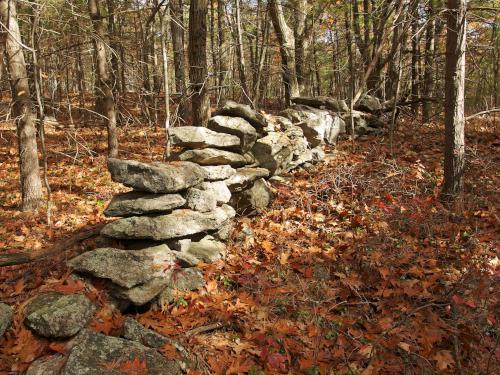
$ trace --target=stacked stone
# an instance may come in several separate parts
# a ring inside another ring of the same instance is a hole
[[[330,144],[334,143],[339,135],[347,132],[351,133],[351,126],[345,126],[353,119],[355,135],[374,134],[379,133],[384,124],[379,116],[382,110],[382,104],[378,98],[365,94],[359,99],[351,113],[345,101],[323,96],[313,97],[296,97],[292,98],[293,105],[282,113],[285,116],[304,129],[304,133],[313,144],[323,137],[326,142]]]
[[[195,267],[202,262],[208,263],[222,258],[225,253],[225,246],[223,242],[228,236],[231,220],[235,215],[235,210],[227,204],[232,196],[225,184],[213,180],[202,166],[188,161],[142,163],[142,162],[109,158],[108,167],[113,180],[133,189],[133,191],[115,196],[105,210],[104,215],[121,218],[106,225],[101,232],[103,236],[120,241],[127,250],[110,247],[96,249],[85,253],[71,260],[69,265],[78,272],[107,280],[107,288],[112,297],[138,305],[147,303],[166,290],[187,288],[193,290],[203,286],[203,277]]]
[[[184,149],[180,154],[175,155],[176,160],[189,161],[199,164],[205,171],[208,180],[214,183],[225,185],[231,193],[228,203],[239,212],[243,213],[267,207],[271,203],[272,193],[269,185],[266,179],[271,175],[268,166],[260,167],[255,150],[258,140],[267,133],[270,125],[264,117],[249,106],[228,101],[210,119],[206,128],[197,126],[188,126],[173,128],[169,131],[171,143]]]

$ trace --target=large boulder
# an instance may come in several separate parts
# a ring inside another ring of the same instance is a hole
[[[236,192],[241,191],[251,186],[254,181],[261,178],[268,178],[270,173],[268,169],[264,168],[258,168],[244,167],[238,169],[236,174],[235,174],[225,181],[225,183],[231,192]]]
[[[125,218],[120,219],[108,224],[102,229],[101,233],[106,236],[121,239],[143,239],[164,240],[187,236],[206,231],[217,229],[227,221],[235,216],[235,211],[227,205],[223,205],[208,213],[203,213],[187,209],[178,209],[167,215],[160,215],[152,217],[144,216]]]
[[[346,132],[346,125],[343,119],[339,116],[332,116],[333,122],[332,120],[331,126],[327,130],[325,133],[325,141],[329,144],[331,145],[336,144],[339,135],[347,133]]]
[[[382,109],[382,105],[379,99],[376,97],[369,95],[366,94],[362,96],[361,97],[358,102],[354,105],[354,109],[360,111],[372,113],[376,113]]]
[[[236,173],[235,169],[228,165],[219,165],[215,166],[201,166],[205,173],[205,180],[210,181],[218,181],[227,179]]]
[[[246,120],[254,127],[258,130],[260,130],[267,127],[267,121],[264,116],[257,112],[252,109],[249,105],[241,104],[228,100],[216,111],[215,115],[222,115],[234,117],[240,117]]]
[[[315,97],[294,97],[291,99],[292,103],[301,104],[320,109],[324,108],[336,112],[347,112],[349,109],[345,101],[336,99],[330,97],[322,96]]]
[[[248,213],[252,212],[256,210],[261,210],[267,207],[271,203],[273,196],[272,192],[267,181],[263,179],[258,179],[252,187],[243,191],[233,194],[230,204],[239,212],[244,213]]]
[[[188,162],[174,162],[164,163],[160,162],[146,163],[136,161],[108,158],[108,168],[111,174],[113,181],[118,182],[139,191],[145,191],[155,193],[174,193],[188,188],[202,181],[204,177],[204,172],[198,165]]]
[[[94,375],[98,374],[105,375],[109,375],[129,373],[156,375],[176,375],[182,373],[180,366],[176,361],[166,359],[165,357],[155,350],[147,347],[137,342],[120,338],[107,336],[102,334],[85,330],[80,333],[74,340],[73,345],[60,375]],[[140,364],[139,368],[133,368],[131,364]]]
[[[176,263],[175,253],[170,250],[165,244],[135,251],[125,250],[110,248],[100,248],[84,253],[69,261],[70,267],[79,272],[90,274],[96,277],[107,279],[120,286],[127,288],[131,288],[135,286],[140,285],[156,277],[167,277],[171,274]]]
[[[250,150],[257,138],[257,133],[255,129],[248,121],[243,118],[239,117],[219,116],[214,116],[209,120],[208,124],[208,128],[215,131],[230,134],[239,137],[240,141],[240,148],[242,152],[246,152]]]
[[[179,155],[178,157],[180,160],[193,162],[202,165],[229,165],[232,167],[240,167],[247,164],[245,157],[239,154],[232,152],[211,148],[207,148],[203,149],[193,150],[188,150]]]
[[[112,217],[123,217],[148,214],[165,213],[182,206],[187,202],[180,194],[155,194],[133,191],[114,196],[110,203],[104,212],[104,215]]]
[[[26,307],[26,313],[25,324],[37,334],[44,337],[55,338],[66,338],[76,335],[80,330],[86,326],[96,310],[96,306],[88,299],[84,295],[76,294],[67,295],[52,292],[39,295],[32,300]]]
[[[237,136],[223,133],[219,133],[204,127],[196,126],[184,126],[169,129],[170,142],[174,145],[190,148],[205,148],[209,147],[220,148],[234,148],[240,146],[240,140]]]
[[[0,303],[0,339],[11,324],[13,315],[13,311],[12,309],[9,305],[2,303]]]
[[[261,167],[269,170],[271,175],[279,174],[287,170],[289,165],[292,160],[292,149],[290,140],[285,133],[277,132],[271,132],[266,136],[258,140],[252,148],[252,152]]]

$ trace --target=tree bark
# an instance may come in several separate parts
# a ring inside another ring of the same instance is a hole
[[[171,12],[170,23],[173,53],[173,61],[175,76],[175,88],[178,95],[179,93],[179,103],[178,114],[181,118],[185,118],[189,110],[188,100],[186,96],[187,90],[186,73],[186,62],[184,52],[184,28],[183,5],[182,0],[172,0],[170,3],[170,8]]]
[[[247,102],[249,102],[253,107],[253,104],[250,98],[251,93],[249,91],[247,86],[246,67],[245,57],[243,47],[243,41],[241,23],[241,17],[240,2],[239,0],[235,0],[235,16],[236,39],[237,45],[236,52],[238,60],[238,71],[240,80],[241,88],[243,92],[243,96]]]
[[[445,90],[445,138],[444,161],[444,182],[441,197],[443,202],[450,204],[456,202],[463,190],[463,179],[465,159],[464,124],[465,124],[464,109],[465,65],[466,35],[467,24],[466,19],[466,0],[448,0],[446,47]]]
[[[37,144],[36,139],[35,116],[32,109],[32,104],[23,47],[21,45],[21,35],[17,18],[16,1],[10,0],[0,0],[0,15],[3,23],[8,29],[2,38],[5,42],[5,55],[12,93],[13,107],[13,114],[16,120],[18,143],[22,207],[22,211],[32,211],[38,209],[43,203],[42,185],[40,177]]]
[[[207,26],[208,0],[191,0],[189,15],[189,45],[188,49],[190,69],[189,71],[191,86],[192,120],[194,126],[207,126],[210,114],[210,100],[207,88],[208,81],[207,53],[206,48]]]
[[[285,19],[281,0],[270,0],[269,7],[271,17],[277,36],[280,46],[280,50],[282,65],[284,86],[285,90],[285,105],[289,105],[292,97],[299,96],[300,92],[297,77],[295,55],[295,39],[292,31],[287,24]]]
[[[435,55],[435,39],[434,41],[435,25],[434,0],[429,0],[427,15],[428,13],[428,23],[426,31],[426,35],[424,73],[423,96],[430,97],[433,95],[433,66]],[[424,102],[422,108],[423,122],[429,122],[431,116],[432,104],[429,102]]]
[[[108,137],[108,153],[109,157],[118,157],[118,149],[117,128],[116,124],[117,118],[117,114],[115,102],[112,89],[113,82],[110,74],[109,63],[109,48],[105,40],[106,31],[101,14],[99,0],[89,0],[88,4],[90,17],[92,21],[94,36],[94,46],[96,53],[97,77],[98,80],[97,85],[99,94],[102,98],[102,114],[106,117]]]

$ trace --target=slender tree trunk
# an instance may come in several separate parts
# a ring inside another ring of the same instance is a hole
[[[419,106],[418,100],[419,94],[419,77],[418,70],[419,48],[418,21],[418,7],[419,1],[415,1],[414,7],[412,11],[412,19],[411,26],[412,34],[411,43],[412,47],[411,62],[411,100],[416,102],[412,105],[412,110],[415,115],[417,115]]]
[[[466,33],[467,26],[466,17],[466,0],[448,0],[446,48],[445,93],[445,138],[444,161],[444,183],[441,197],[444,202],[450,204],[457,201],[463,190],[463,179],[465,158],[464,124],[465,124],[464,109],[465,67]]]
[[[178,95],[179,93],[179,103],[178,114],[181,118],[185,118],[189,110],[188,100],[186,95],[187,91],[187,85],[185,71],[186,73],[184,50],[184,26],[183,5],[182,0],[171,0],[170,5],[171,15],[170,20],[170,24],[172,40],[173,56],[173,61],[175,76],[175,88]]]
[[[295,55],[295,39],[292,31],[287,24],[285,18],[282,5],[280,0],[269,0],[269,9],[274,28],[275,29],[280,46],[280,51],[282,63],[283,75],[283,79],[285,87],[285,105],[289,105],[292,97],[299,96],[300,92],[297,77]]]
[[[95,34],[93,38],[96,55],[97,73],[99,94],[102,98],[103,114],[106,118],[107,123],[108,141],[108,153],[109,157],[118,157],[118,149],[117,128],[116,124],[117,118],[117,114],[115,102],[112,89],[112,80],[109,69],[108,62],[109,51],[105,39],[106,32],[99,6],[99,0],[89,0],[88,4],[90,17],[92,21],[93,29]]]
[[[433,97],[433,63],[435,56],[435,50],[434,37],[435,27],[434,0],[429,0],[427,15],[428,13],[428,23],[426,31],[425,57],[423,97]],[[431,115],[432,105],[430,101],[423,102],[423,110],[422,114],[424,123],[429,122]]]
[[[208,74],[206,45],[207,31],[208,0],[191,0],[189,16],[189,48],[188,48],[190,68],[189,72],[191,84],[192,119],[195,126],[207,126],[210,114],[210,100],[208,90]]]
[[[38,209],[43,203],[42,186],[40,176],[36,137],[35,118],[32,108],[32,104],[23,48],[20,43],[21,36],[17,18],[16,1],[10,0],[0,0],[0,14],[3,24],[7,26],[8,32],[3,38],[5,42],[5,54],[10,80],[13,104],[13,113],[16,120],[18,143],[20,174],[20,179],[22,198],[22,211],[30,211]]]
[[[240,80],[241,88],[243,92],[243,96],[247,102],[254,106],[250,97],[251,93],[249,91],[247,86],[246,67],[245,56],[243,48],[243,42],[241,22],[240,0],[235,0],[235,14],[236,18],[235,22],[237,44],[236,53],[238,60],[238,71]]]
[[[218,34],[218,63],[219,63],[217,71],[218,75],[218,98],[224,98],[226,90],[224,87],[228,68],[227,59],[226,42],[225,44],[224,25],[225,13],[223,0],[217,0],[217,18],[218,26],[217,24]]]

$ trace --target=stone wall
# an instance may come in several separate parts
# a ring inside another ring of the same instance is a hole
[[[232,221],[237,214],[251,214],[268,206],[272,200],[272,192],[269,181],[271,177],[286,173],[302,166],[308,167],[324,158],[324,146],[336,144],[338,136],[346,132],[346,118],[351,118],[345,102],[328,98],[293,98],[294,104],[276,116],[265,116],[243,105],[228,100],[210,120],[207,128],[188,126],[169,129],[170,141],[177,151],[168,162],[145,163],[131,160],[109,159],[108,166],[112,179],[132,189],[132,191],[115,196],[104,212],[106,216],[119,218],[102,228],[102,247],[84,253],[69,261],[69,266],[75,271],[74,278],[82,280],[92,289],[92,278],[104,280],[108,302],[123,310],[132,305],[140,306],[150,303],[152,307],[162,308],[173,302],[176,294],[203,288],[204,278],[197,266],[203,263],[211,263],[224,258],[226,254],[226,244],[232,232]],[[180,367],[171,361],[167,361],[152,350],[150,341],[163,343],[166,338],[145,329],[129,318],[124,327],[123,339],[96,334],[84,329],[96,311],[96,306],[82,294],[66,295],[59,293],[44,293],[32,299],[26,307],[26,325],[40,336],[56,339],[68,338],[78,334],[76,341],[64,362],[62,373],[76,373],[83,367],[99,373],[100,366],[92,362],[93,357],[106,358],[112,356],[106,350],[112,346],[114,352],[127,355],[132,340],[141,342],[132,345],[134,351],[142,353],[150,365],[159,369],[157,373],[179,373]],[[380,123],[374,120],[375,115],[357,111],[353,115],[355,122],[355,131],[359,134],[376,131]],[[61,368],[61,358],[54,357],[44,362],[37,361],[31,366],[32,375],[52,364]],[[377,103],[362,97],[362,109],[373,111]],[[0,305],[0,318],[12,313],[7,306]],[[0,320],[0,334],[7,326],[6,320]],[[145,337],[151,338],[148,342],[143,342]]]

